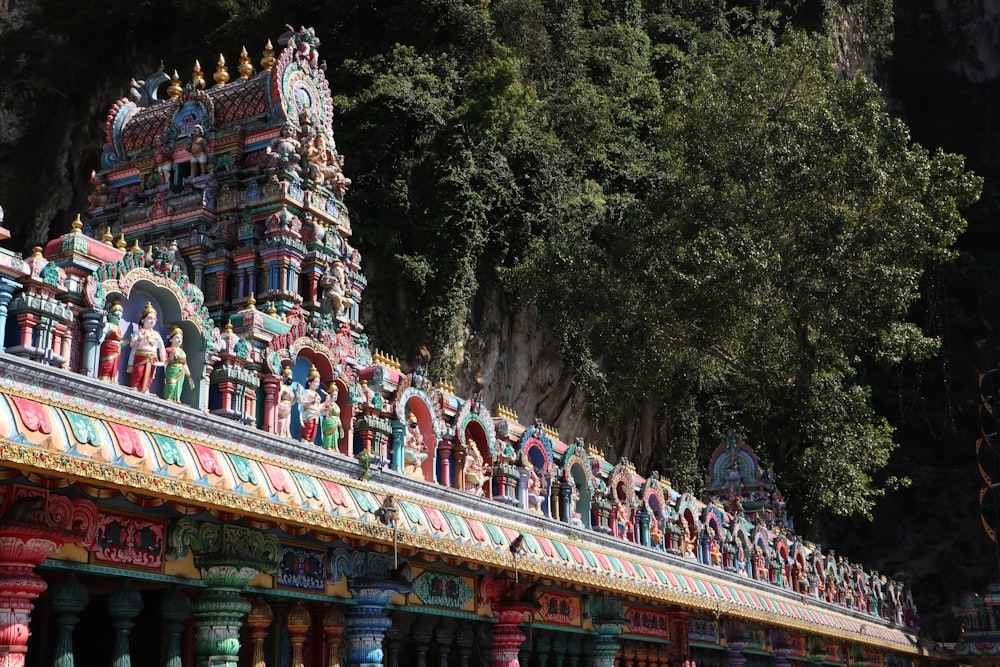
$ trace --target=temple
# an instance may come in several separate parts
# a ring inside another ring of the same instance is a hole
[[[640,472],[625,459],[611,463],[595,448],[486,402],[489,387],[469,397],[374,348],[358,316],[366,285],[347,207],[350,182],[332,132],[333,103],[312,30],[300,29],[268,42],[256,64],[243,49],[232,75],[222,55],[209,82],[197,63],[188,83],[159,71],[138,82],[107,113],[104,155],[93,171],[89,210],[67,232],[26,257],[0,249],[0,658],[1,665],[217,667],[458,666],[787,667],[791,665],[897,667],[941,659],[936,648],[919,640],[916,614],[908,587],[795,535],[773,473],[736,433],[726,438],[712,455],[703,498],[677,490],[655,472]]]

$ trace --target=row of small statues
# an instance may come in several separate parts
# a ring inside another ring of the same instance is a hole
[[[98,379],[117,383],[119,377],[121,357],[124,347],[130,348],[126,371],[129,375],[129,384],[139,392],[149,394],[157,368],[164,367],[164,381],[163,398],[179,403],[185,379],[190,389],[195,387],[187,361],[186,353],[183,348],[183,331],[175,325],[168,335],[169,346],[165,344],[163,338],[155,328],[159,317],[151,303],[147,303],[141,314],[137,331],[126,341],[121,324],[124,308],[116,301],[109,310],[103,338],[99,352]]]
[[[294,381],[291,367],[284,368],[277,404],[277,435],[291,437],[291,421],[293,404],[299,405],[300,439],[306,443],[315,443],[317,434],[322,426],[322,446],[326,449],[338,449],[340,439],[344,436],[344,429],[341,420],[341,410],[337,401],[338,391],[335,383],[330,383],[325,393],[320,389],[321,379],[318,371],[314,365],[310,371],[304,388]]]

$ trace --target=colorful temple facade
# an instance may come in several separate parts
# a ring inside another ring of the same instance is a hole
[[[0,252],[0,665],[33,666],[322,667],[376,665],[714,667],[814,665],[895,667],[935,658],[917,638],[917,618],[907,587],[794,535],[773,476],[735,434],[713,453],[704,498],[678,492],[655,472],[643,477],[627,460],[613,464],[582,441],[565,441],[543,423],[522,424],[510,409],[487,406],[482,393],[466,397],[373,349],[357,316],[366,285],[344,198],[350,184],[332,134],[332,102],[312,30],[300,29],[267,46],[257,68],[243,50],[233,77],[221,56],[210,86],[198,65],[188,84],[159,72],[140,82],[107,113],[105,148],[86,217],[29,257]]]

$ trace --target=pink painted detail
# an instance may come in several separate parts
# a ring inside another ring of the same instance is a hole
[[[576,547],[572,545],[567,545],[567,547],[574,559],[578,565],[584,565],[584,558],[581,551]]]
[[[523,602],[510,601],[494,602],[492,607],[497,623],[493,629],[493,642],[491,650],[489,663],[490,667],[519,667],[519,649],[525,638],[525,634],[519,627],[530,612],[530,608]]]
[[[554,549],[551,542],[546,538],[536,534],[535,538],[542,548],[546,556],[550,558],[554,556]]]
[[[124,454],[141,458],[145,456],[145,452],[136,430],[130,427],[112,422],[107,422],[117,441],[120,449]]]
[[[598,552],[594,552],[597,559],[601,566],[605,572],[610,573],[614,571],[610,564],[606,557],[602,554]]]
[[[427,517],[431,526],[436,530],[441,531],[445,530],[444,520],[440,513],[434,508],[423,506],[422,509]]]
[[[327,480],[321,480],[332,502],[337,505],[343,507],[348,507],[348,500],[343,487],[340,485]]]
[[[485,530],[481,522],[468,517],[467,522],[474,537],[477,541],[485,543],[488,538]]]
[[[286,471],[272,464],[261,462],[263,468],[270,481],[273,488],[277,491],[284,493],[291,493],[291,486]]]
[[[124,515],[103,514],[99,522],[97,543],[94,550],[94,559],[111,563],[150,568],[161,568],[163,561],[163,551],[165,530],[162,524]]]
[[[539,599],[540,609],[539,613],[544,621],[561,625],[579,625],[581,612],[579,599],[573,596],[554,592],[545,592]]]
[[[10,397],[11,402],[12,401],[19,413],[24,426],[29,430],[43,433],[47,435],[52,433],[52,426],[45,408],[40,404],[32,400],[16,397]]]
[[[665,612],[649,608],[635,606],[629,608],[626,614],[627,632],[635,635],[668,639],[668,620]]]
[[[216,451],[206,446],[190,443],[191,448],[195,453],[199,463],[204,472],[208,474],[220,476],[224,473]]]

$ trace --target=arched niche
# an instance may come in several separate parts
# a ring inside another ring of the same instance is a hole
[[[456,430],[457,437],[465,452],[462,468],[462,482],[454,485],[473,494],[488,497],[492,496],[491,479],[483,473],[492,469],[494,458],[491,442],[492,424],[487,424],[479,414],[470,414],[461,422]],[[472,460],[476,453],[482,465],[473,465]],[[471,450],[476,450],[474,455]],[[480,470],[474,470],[478,466]]]
[[[540,437],[533,435],[521,440],[521,463],[528,471],[528,481],[525,495],[528,509],[545,515],[550,516],[549,498],[550,484],[549,474],[551,459],[551,441],[546,447],[546,442]]]
[[[436,410],[423,392],[409,387],[397,401],[397,418],[405,425],[411,414],[416,417],[417,427],[427,452],[427,456],[420,465],[419,472],[421,478],[428,481],[437,481],[438,439],[435,429],[435,422]],[[403,465],[399,469],[405,472],[405,460]]]
[[[579,457],[575,457],[568,462],[567,474],[575,486],[571,503],[571,516],[568,521],[574,524],[579,520],[580,527],[590,528],[592,524],[590,508],[593,494],[589,466]]]
[[[169,346],[169,333],[177,325],[185,335],[183,345],[194,386],[192,390],[184,380],[180,402],[200,410],[207,402],[207,388],[204,384],[206,356],[205,351],[210,345],[211,335],[202,322],[186,316],[176,292],[160,282],[152,280],[152,274],[148,270],[140,269],[151,276],[135,276],[127,289],[106,291],[105,310],[119,300],[124,310],[120,325],[123,332],[123,341],[130,341],[140,328],[141,315],[147,304],[151,304],[157,315],[156,331],[161,335],[165,346]],[[131,349],[127,344],[122,350],[119,368],[118,383],[127,386],[131,383],[127,369]],[[163,397],[164,369],[157,367],[149,393]]]

